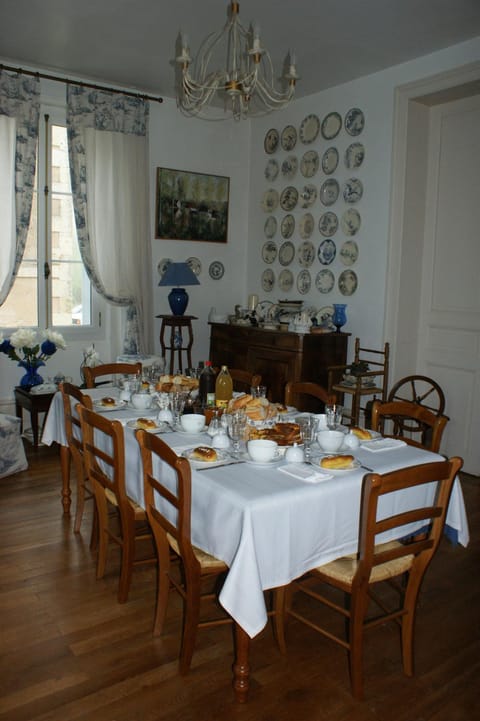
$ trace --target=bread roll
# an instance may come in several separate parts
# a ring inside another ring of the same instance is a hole
[[[320,467],[328,469],[346,469],[351,468],[354,462],[354,457],[351,455],[333,455],[322,458],[320,462]]]
[[[218,456],[216,450],[208,446],[198,446],[191,451],[190,458],[194,460],[207,461],[212,462],[218,460]]]
[[[137,428],[146,430],[150,430],[158,428],[156,423],[153,419],[145,418],[141,417],[143,418],[138,418],[136,424]]]
[[[351,427],[351,432],[360,439],[363,440],[371,440],[372,436],[370,432],[366,429],[365,429],[358,427]]]
[[[100,400],[101,405],[108,407],[112,407],[116,405],[116,401],[114,398],[110,397],[105,397]]]

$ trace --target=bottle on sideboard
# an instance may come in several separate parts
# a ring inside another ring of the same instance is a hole
[[[216,377],[212,367],[211,361],[206,361],[203,369],[199,377],[199,401],[202,408],[213,407],[215,404],[215,395]]]
[[[215,403],[216,407],[225,410],[233,395],[233,382],[229,372],[227,366],[223,365],[220,372],[217,377],[215,388]]]

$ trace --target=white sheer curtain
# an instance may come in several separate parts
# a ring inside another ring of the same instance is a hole
[[[124,353],[151,352],[153,341],[151,258],[149,225],[148,158],[148,102],[119,94],[78,87],[67,86],[67,118],[71,172],[77,230],[81,255],[88,274],[96,290],[112,304],[127,306]]]

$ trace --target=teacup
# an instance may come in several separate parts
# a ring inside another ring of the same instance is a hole
[[[253,461],[260,463],[267,463],[273,460],[277,454],[278,444],[274,441],[266,439],[255,439],[247,441],[247,448],[248,454]]]
[[[180,416],[180,424],[183,430],[190,433],[199,433],[204,430],[205,424],[205,417],[203,414],[199,414],[189,413]]]

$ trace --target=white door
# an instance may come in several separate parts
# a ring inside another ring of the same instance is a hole
[[[461,455],[465,460],[464,470],[475,475],[480,475],[480,132],[480,95],[430,107],[426,197],[417,363],[418,370],[436,379],[444,390],[447,400],[446,413],[451,419],[446,428],[441,451],[448,455]]]

